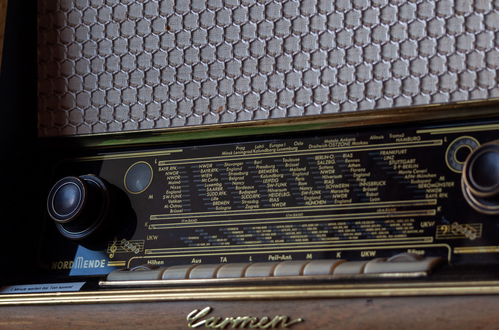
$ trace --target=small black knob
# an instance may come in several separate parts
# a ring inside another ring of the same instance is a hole
[[[109,190],[106,183],[101,179],[94,175],[84,175],[77,177],[71,176],[65,177],[56,182],[49,193],[47,201],[47,208],[49,215],[55,222],[56,226],[62,235],[70,239],[77,240],[82,240],[88,238],[98,231],[106,220],[109,209]]]
[[[474,150],[468,157],[465,162],[463,169],[462,184],[463,194],[467,201],[473,208],[482,213],[489,214],[499,214],[499,139],[483,145]]]

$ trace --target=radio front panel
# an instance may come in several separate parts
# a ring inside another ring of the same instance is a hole
[[[40,262],[49,273],[64,276],[105,275],[114,270],[192,265],[273,263],[330,260],[367,261],[407,254],[423,258],[438,258],[450,266],[496,265],[499,260],[499,228],[496,190],[499,119],[426,125],[373,126],[359,129],[323,130],[297,134],[279,134],[184,142],[159,146],[100,151],[61,160],[53,169],[53,186],[47,205],[53,219],[48,216],[41,245]]]

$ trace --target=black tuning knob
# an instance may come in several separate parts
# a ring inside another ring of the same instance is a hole
[[[49,193],[47,203],[47,208],[49,216],[55,221],[56,226],[62,235],[73,240],[81,240],[89,238],[99,232],[108,217],[110,200],[110,193],[107,184],[101,179],[94,175],[83,175],[78,177],[70,176],[61,179],[55,183]]]
[[[466,160],[463,168],[462,183],[463,194],[469,204],[476,210],[482,213],[489,214],[499,214],[499,140],[497,140],[483,145],[473,151]]]

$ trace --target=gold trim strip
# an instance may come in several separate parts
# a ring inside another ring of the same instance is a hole
[[[300,223],[314,221],[318,222],[327,221],[340,221],[360,219],[360,220],[364,219],[371,220],[369,219],[389,218],[412,217],[432,216],[436,214],[436,210],[432,209],[423,209],[421,210],[410,210],[387,212],[382,213],[378,212],[351,213],[331,215],[313,216],[287,217],[256,219],[240,219],[190,223],[154,224],[149,225],[149,229],[159,230],[163,229],[180,228],[190,228],[205,227],[222,226],[245,225],[279,223]],[[295,218],[300,218],[297,220],[291,220]]]
[[[419,237],[406,237],[394,238],[372,239],[339,240],[339,239],[326,239],[319,241],[284,243],[271,243],[249,244],[234,246],[211,246],[189,247],[167,248],[146,249],[144,254],[151,254],[157,251],[199,251],[208,250],[224,252],[224,250],[230,249],[234,247],[244,247],[245,249],[257,247],[268,247],[272,248],[279,247],[284,245],[289,246],[309,246],[326,245],[330,246],[333,245],[337,246],[342,245],[348,246],[357,245],[361,245],[364,247],[368,247],[372,244],[381,245],[385,244],[420,243],[429,243],[433,242],[433,236],[421,236]]]
[[[457,127],[453,127],[437,129],[427,129],[415,131],[419,134],[428,133],[429,133],[433,135],[435,134],[458,133],[462,133],[482,131],[489,130],[499,130],[499,124],[490,124],[486,125],[477,125]]]
[[[499,246],[477,246],[475,247],[455,247],[454,249],[454,253],[457,254],[462,254],[483,253],[499,253]]]
[[[258,248],[258,251],[253,251],[246,253],[241,254],[250,254],[281,253],[283,250],[289,253],[291,248],[299,248],[303,249],[296,251],[306,252],[305,248],[311,249],[310,252],[350,250],[375,249],[378,248],[385,249],[390,247],[395,248],[399,247],[401,244],[406,245],[417,244],[419,245],[433,243],[433,237],[422,237],[422,239],[416,240],[406,240],[391,242],[383,241],[368,243],[356,243],[355,241],[341,242],[332,242],[328,241],[322,242],[312,242],[302,243],[303,247],[297,244],[281,245],[275,244],[275,246],[263,246]],[[168,257],[177,256],[179,252],[168,250],[170,249],[146,249],[144,255],[145,258],[162,257]],[[222,249],[211,249],[209,255],[221,255],[227,253],[232,254],[237,251],[248,251],[252,247],[240,246],[235,246]],[[203,249],[197,250],[186,251],[178,249],[185,254],[182,256],[196,256],[196,253],[204,253]],[[142,258],[140,257],[132,257],[135,258]]]
[[[299,117],[218,124],[180,127],[112,133],[95,134],[66,137],[51,137],[41,138],[42,145],[57,146],[57,150],[61,150],[61,147],[98,148],[148,146],[186,141],[236,137],[244,137],[295,132],[306,132],[310,131],[365,127],[369,126],[411,123],[429,123],[441,121],[453,121],[470,119],[498,117],[499,97],[486,100],[424,105],[416,106],[362,111]]]
[[[78,160],[83,161],[108,160],[117,159],[124,159],[144,157],[163,156],[168,156],[174,153],[182,152],[182,149],[166,149],[168,150],[152,151],[146,152],[124,153],[106,154],[94,156],[90,156],[77,158]]]
[[[313,285],[302,285],[212,288],[201,287],[189,288],[175,288],[98,291],[90,292],[29,294],[7,295],[0,295],[0,306],[17,305],[81,304],[92,303],[123,303],[210,300],[232,300],[236,301],[266,299],[339,298],[426,296],[488,295],[499,294],[499,281],[475,281],[471,282],[410,283],[385,284]]]
[[[266,215],[272,213],[294,212],[305,211],[307,212],[314,211],[346,210],[364,208],[384,208],[395,207],[418,206],[437,205],[437,199],[421,199],[419,200],[380,201],[378,202],[362,202],[347,204],[324,205],[314,206],[299,206],[275,208],[262,208],[254,210],[234,210],[218,211],[196,212],[177,214],[162,214],[152,215],[148,218],[152,221],[155,220],[169,220],[177,218],[194,217],[219,217],[226,214],[231,216],[235,216],[249,214],[255,214]]]
[[[99,282],[99,286],[106,288],[119,287],[137,287],[141,288],[150,287],[165,287],[202,284],[206,285],[209,284],[219,285],[226,284],[256,283],[283,282],[296,282],[305,281],[309,282],[316,281],[347,280],[372,279],[387,279],[404,278],[402,279],[423,277],[429,275],[424,271],[418,272],[383,273],[373,274],[351,274],[339,275],[293,276],[265,277],[230,278],[196,279],[164,280],[134,280],[112,281],[103,281]]]

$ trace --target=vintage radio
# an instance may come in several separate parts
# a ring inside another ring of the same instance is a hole
[[[2,303],[101,302],[177,299],[236,298],[245,295],[261,298],[282,295],[295,298],[347,294],[362,295],[383,294],[396,295],[476,293],[495,293],[497,289],[497,213],[497,154],[498,102],[492,101],[444,105],[270,121],[263,123],[230,124],[163,131],[116,134],[44,141],[48,176],[44,206],[37,219],[39,238],[36,243],[36,269],[22,274],[12,267],[15,276],[3,290]],[[201,310],[191,315],[190,325],[197,325],[209,310]],[[57,293],[26,294],[31,290]]]
[[[5,153],[5,179],[10,191],[4,209],[15,213],[3,223],[0,313],[6,325],[74,326],[107,325],[118,327],[136,326],[178,328],[327,328],[334,324],[341,328],[412,327],[490,325],[496,320],[499,264],[499,101],[497,97],[497,47],[495,41],[497,8],[480,3],[450,8],[443,3],[385,4],[276,1],[242,3],[145,1],[38,1],[38,91],[19,98],[7,109],[38,106],[38,134],[33,134],[36,111],[28,111],[4,135],[16,137]],[[12,59],[5,54],[2,83],[14,77]],[[35,81],[26,75],[26,80],[9,80],[13,91]],[[22,137],[13,132],[24,125],[33,128]],[[428,321],[435,313],[443,316],[439,322]],[[35,58],[23,48],[24,60]],[[18,311],[33,315],[27,322]],[[466,41],[471,37],[477,49],[473,50]],[[458,40],[453,48],[445,41]],[[448,36],[438,27],[445,24]],[[25,72],[37,68],[25,65]]]

